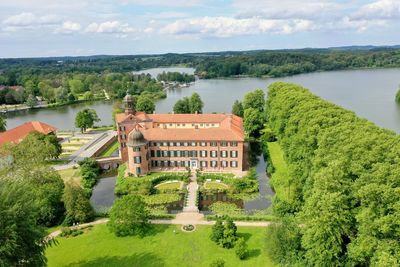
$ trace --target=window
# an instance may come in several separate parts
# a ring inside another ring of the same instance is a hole
[[[217,142],[210,142],[210,146],[216,147],[217,146]]]
[[[200,145],[202,146],[206,146],[206,142],[201,142]]]
[[[236,142],[232,142],[229,144],[233,147],[235,147],[239,144]]]
[[[191,146],[196,146],[196,142],[193,142],[192,141]]]
[[[163,146],[168,146],[168,142],[163,142]]]
[[[162,151],[158,150],[156,152],[157,157],[161,157],[161,152]]]
[[[169,166],[169,161],[165,160],[164,162],[164,166],[167,167]]]
[[[163,151],[163,157],[169,157],[169,153],[168,152],[170,151]]]
[[[185,126],[185,124],[182,124],[182,126]]]
[[[184,146],[188,146],[188,142],[184,142]]]
[[[236,168],[237,166],[237,161],[231,161],[230,164],[231,162],[231,167],[232,167]]]
[[[133,151],[138,152],[140,152],[141,148],[140,150],[140,147],[136,146],[134,148],[133,146]]]
[[[174,143],[173,142],[169,142],[169,146],[174,146]]]
[[[141,162],[141,157],[139,156],[135,156],[134,159],[134,163],[136,164],[140,164]]]
[[[236,151],[231,151],[231,157],[233,158],[237,158],[238,154],[238,152]]]
[[[207,151],[203,150],[204,151],[200,151],[200,156],[203,157],[207,157]]]
[[[217,157],[217,151],[212,151],[210,152],[211,156],[212,157],[214,158]]]
[[[207,167],[207,161],[200,161],[200,166],[203,167]]]
[[[211,161],[210,163],[212,168],[213,166],[214,168],[217,167],[217,161]]]
[[[177,150],[179,151],[176,151],[176,155],[177,157],[181,157],[181,151]]]
[[[192,157],[197,157],[197,151],[192,151]]]
[[[227,146],[227,142],[224,141],[220,143],[222,145],[220,146],[226,147]]]
[[[200,124],[200,127],[203,127],[203,124]]]
[[[177,141],[176,146],[181,146],[181,144],[182,143],[178,142]]]
[[[173,126],[174,125],[170,123],[169,126]]]
[[[151,157],[155,157],[155,152],[156,151],[152,150],[150,152]]]
[[[122,148],[126,147],[126,143],[122,142],[121,145]]]
[[[136,174],[139,175],[141,174],[141,169],[142,168],[138,167],[136,169]]]
[[[226,152],[228,151],[221,151],[221,156],[222,158],[226,158],[228,153]]]
[[[221,161],[221,166],[225,168],[226,167],[228,166],[227,161]]]
[[[178,126],[180,126],[179,122],[177,125]]]

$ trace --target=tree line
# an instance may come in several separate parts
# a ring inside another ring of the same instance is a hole
[[[69,225],[91,221],[95,215],[89,200],[91,188],[99,171],[96,161],[87,159],[81,163],[81,170],[84,188],[72,181],[63,181],[58,172],[48,165],[48,160],[57,158],[61,151],[61,147],[58,143],[56,136],[37,133],[31,133],[18,144],[6,144],[0,147],[0,155],[1,159],[0,172],[0,266],[46,266],[45,248],[55,244],[53,240],[46,238],[48,234],[45,227],[49,227],[60,224]]]
[[[176,72],[165,72],[165,71],[157,75],[157,81],[172,82],[187,83],[194,82],[195,80],[195,76],[191,74]]]
[[[59,104],[72,103],[78,100],[89,100],[104,99],[106,92],[109,98],[120,99],[124,97],[127,91],[133,95],[147,94],[155,99],[164,98],[166,95],[160,83],[149,75],[142,74],[122,73],[107,73],[93,74],[75,73],[77,74],[65,73],[60,74],[52,73],[47,74],[37,73],[17,73],[7,71],[0,74],[0,85],[4,86],[0,91],[0,104],[18,104],[25,103],[30,106],[37,105],[31,101],[35,101],[36,97],[40,97],[50,103],[57,103]]]
[[[400,214],[400,175],[400,138],[394,132],[380,128],[367,120],[358,118],[355,114],[314,95],[299,85],[279,82],[270,85],[266,104],[267,124],[275,134],[283,150],[291,178],[290,187],[294,188],[297,200],[288,202],[276,196],[273,201],[273,211],[282,218],[282,222],[268,229],[269,246],[276,261],[283,265],[296,266],[398,266],[400,262],[400,234],[399,230]]]

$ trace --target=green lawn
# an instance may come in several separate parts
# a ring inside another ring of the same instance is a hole
[[[182,185],[182,182],[180,181],[176,182],[165,182],[157,185],[154,187],[160,190],[166,190],[181,189]]]
[[[71,169],[67,169],[58,171],[61,177],[64,181],[65,182],[71,181],[75,183],[80,184],[81,177],[80,175],[80,171],[81,170],[77,169],[69,168]]]
[[[294,197],[293,189],[294,191],[294,186],[290,187],[290,177],[287,165],[285,161],[283,152],[278,142],[269,142],[267,144],[271,159],[273,164],[275,168],[275,172],[272,175],[271,180],[271,184],[274,188],[275,192],[279,198],[291,202]]]
[[[110,145],[108,148],[103,151],[102,152],[99,157],[107,157],[111,156],[113,152],[114,152],[118,149],[119,145],[118,141],[117,140],[111,144]]]
[[[224,249],[218,246],[209,239],[211,226],[198,226],[196,231],[191,233],[185,233],[180,230],[180,226],[170,225],[154,225],[154,229],[150,235],[143,238],[135,237],[115,237],[108,229],[106,225],[97,225],[89,232],[80,236],[68,238],[58,238],[58,245],[48,248],[46,254],[48,261],[48,266],[83,266],[87,267],[110,266],[136,266],[140,267],[151,266],[159,267],[164,266],[209,266],[212,261],[219,258],[224,259],[227,267],[242,266],[261,267],[275,266],[267,256],[264,248],[265,229],[257,227],[238,227],[238,234],[246,239],[250,253],[248,259],[242,261],[237,258],[233,249]]]
[[[227,189],[229,186],[221,182],[220,183],[214,182],[205,182],[204,184],[204,188],[207,189]]]

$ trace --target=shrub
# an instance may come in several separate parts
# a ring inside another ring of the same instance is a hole
[[[126,195],[121,198],[117,199],[110,211],[110,221],[108,222],[108,226],[113,233],[117,236],[140,235],[141,236],[145,235],[148,229],[148,220],[150,216],[149,212],[146,207],[145,203],[141,197],[136,195]]]
[[[220,217],[218,217],[215,224],[212,226],[212,230],[210,238],[213,242],[217,243],[223,238],[223,234],[224,228],[222,220]]]
[[[210,210],[215,214],[221,216],[228,215],[226,216],[240,215],[242,214],[242,210],[239,208],[233,203],[229,203],[218,201],[210,205]]]
[[[238,258],[242,260],[246,258],[248,254],[248,250],[247,245],[244,239],[245,238],[239,238],[235,246],[235,252],[238,257]]]
[[[222,259],[217,259],[213,261],[210,265],[210,267],[224,267],[225,265],[225,261]]]

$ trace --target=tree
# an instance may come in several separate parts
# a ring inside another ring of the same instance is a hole
[[[235,248],[235,252],[239,259],[243,260],[244,259],[248,256],[248,250],[247,245],[244,238],[239,238],[237,242],[236,243]]]
[[[56,136],[53,134],[46,135],[38,132],[32,132],[23,139],[20,143],[16,145],[12,148],[11,152],[14,158],[14,163],[20,167],[31,167],[27,165],[32,162],[32,165],[39,164],[43,164],[45,160],[56,158],[61,154],[62,148],[58,141]]]
[[[64,189],[64,183],[60,176],[54,169],[46,167],[39,167],[35,168],[31,168],[30,171],[22,174],[24,179],[28,184],[32,185],[32,192],[34,192],[37,203],[38,209],[38,223],[47,226],[51,226],[61,222],[63,216],[64,210],[64,206],[62,200]]]
[[[83,109],[77,113],[75,120],[75,126],[79,128],[80,128],[82,133],[87,130],[87,128],[93,127],[94,123],[100,121],[95,110],[91,109]]]
[[[173,109],[174,113],[177,114],[187,114],[191,113],[190,106],[190,98],[186,97],[185,97],[182,99],[177,101],[174,106]]]
[[[6,131],[6,127],[7,123],[6,119],[2,116],[0,116],[0,132],[2,132]]]
[[[155,105],[153,101],[146,95],[140,95],[137,100],[136,106],[136,110],[138,111],[142,111],[149,114],[153,113],[155,109]]]
[[[108,224],[111,231],[115,233],[116,236],[120,236],[137,235],[144,236],[148,228],[149,212],[146,207],[145,203],[141,197],[137,195],[126,195],[121,198],[116,200],[110,212],[110,220]]]
[[[83,99],[88,101],[93,100],[94,100],[94,94],[92,92],[88,91],[89,92],[85,92],[83,96]]]
[[[35,107],[38,103],[36,97],[31,94],[30,94],[27,99],[26,101],[26,105],[31,108]]]
[[[232,114],[237,115],[235,116],[243,117],[244,113],[243,108],[243,106],[241,102],[237,100],[236,99],[232,107]]]
[[[78,79],[73,79],[69,81],[69,85],[71,92],[77,95],[84,92],[84,85],[82,81]]]
[[[237,239],[237,228],[232,219],[228,217],[227,218],[224,224],[224,228],[223,237],[219,242],[220,245],[225,248],[230,248],[234,247],[235,243]]]
[[[43,227],[37,225],[38,215],[38,211],[34,201],[35,197],[32,193],[32,188],[24,183],[16,181],[11,181],[4,177],[0,177],[0,266],[46,266],[45,248],[54,242],[45,238],[47,234]]]
[[[93,217],[94,213],[93,209],[85,192],[80,186],[72,183],[66,183],[63,198],[64,205],[66,210],[64,224],[71,225],[76,222],[82,223],[90,221]]]
[[[265,96],[263,90],[259,89],[256,90],[248,93],[244,96],[243,105],[244,112],[247,109],[252,108],[258,110],[259,112],[263,112],[264,111],[265,101]]]
[[[399,89],[396,94],[396,95],[395,99],[397,103],[400,103],[400,89]]]
[[[194,114],[195,113],[202,113],[202,109],[204,105],[203,101],[201,99],[200,95],[198,93],[194,92],[191,96],[190,99],[189,104],[190,102],[190,113]]]
[[[210,238],[213,241],[217,243],[219,242],[219,240],[223,238],[223,234],[224,228],[222,219],[219,217],[218,217],[215,223],[212,227],[212,230]]]
[[[244,110],[244,128],[248,135],[251,136],[259,136],[260,132],[260,131],[263,127],[264,121],[262,115],[259,110],[253,108],[249,108]]]

